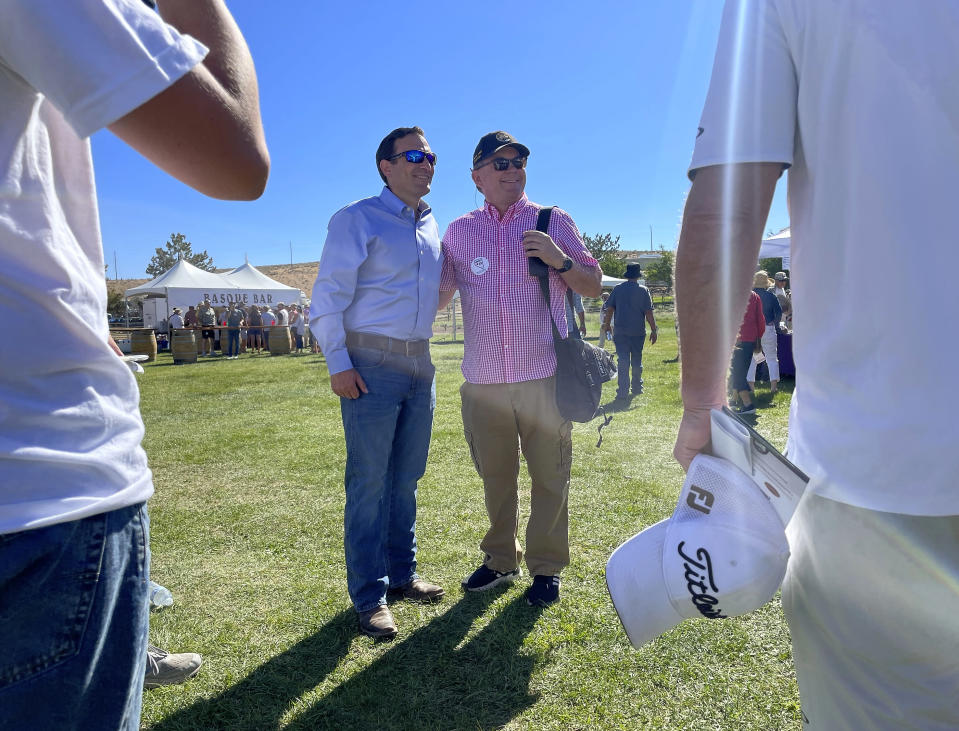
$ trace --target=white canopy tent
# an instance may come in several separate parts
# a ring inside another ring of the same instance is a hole
[[[758,258],[782,258],[784,271],[790,269],[791,228],[787,227],[775,235],[763,240]]]
[[[125,291],[126,299],[144,295],[144,327],[165,330],[167,321],[174,307],[180,307],[185,314],[188,307],[208,299],[216,307],[235,302],[245,307],[255,304],[300,303],[304,298],[301,290],[282,284],[260,272],[248,262],[230,272],[218,273],[204,271],[180,259],[173,267],[152,281]]]

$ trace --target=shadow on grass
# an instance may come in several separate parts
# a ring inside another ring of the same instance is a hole
[[[542,611],[528,606],[523,596],[516,598],[499,611],[486,627],[460,646],[476,619],[487,609],[498,593],[493,591],[478,595],[467,595],[442,616],[395,643],[380,659],[336,688],[285,728],[298,731],[317,729],[492,729],[501,727],[539,699],[528,690],[535,660],[519,651]]]
[[[539,699],[527,691],[535,660],[518,652],[543,610],[528,606],[523,595],[510,602],[479,632],[460,647],[475,622],[505,588],[463,598],[447,612],[403,639],[402,633],[382,656],[335,688],[284,728],[299,731],[318,729],[402,729],[451,728],[498,729]],[[352,609],[339,613],[319,631],[257,668],[247,677],[214,698],[199,701],[150,727],[154,731],[175,731],[209,729],[276,729],[295,701],[321,683],[340,664],[356,636],[356,615]]]
[[[260,729],[278,728],[280,720],[295,700],[320,683],[334,670],[347,653],[356,634],[356,614],[350,608],[336,615],[316,633],[304,639],[257,668],[248,676],[214,698],[202,700],[169,716],[150,728],[154,731],[171,731],[221,729]]]

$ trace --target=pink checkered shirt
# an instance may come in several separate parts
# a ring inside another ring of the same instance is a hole
[[[460,290],[464,318],[465,350],[462,372],[468,382],[479,384],[513,383],[549,377],[555,372],[555,357],[550,326],[538,279],[529,275],[527,258],[521,245],[522,233],[535,229],[540,206],[529,201],[525,195],[500,217],[496,209],[487,202],[484,206],[455,220],[449,225],[442,242],[444,261],[440,285],[440,291]],[[598,264],[585,248],[575,223],[567,213],[557,208],[552,213],[548,235],[576,263],[597,268]],[[561,335],[567,335],[564,297],[567,287],[561,276],[551,269],[549,277],[552,316]]]

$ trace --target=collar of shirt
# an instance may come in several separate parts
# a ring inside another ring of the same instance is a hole
[[[484,201],[484,205],[483,210],[493,221],[501,225],[510,222],[515,215],[526,207],[529,203],[528,199],[525,192],[519,199],[510,206],[502,216],[500,216],[498,209],[488,201]],[[537,213],[539,208],[537,205]]]
[[[416,211],[396,196],[388,186],[384,186],[379,197],[382,202],[387,209],[399,217],[409,220],[417,220],[425,218],[427,214],[431,213],[431,208],[424,200],[420,200]]]

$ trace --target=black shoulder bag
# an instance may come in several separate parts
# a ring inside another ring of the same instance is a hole
[[[602,384],[612,379],[616,374],[616,368],[610,353],[579,338],[561,338],[552,315],[549,290],[548,270],[537,276],[542,291],[551,325],[556,359],[555,388],[557,405],[562,416],[570,421],[589,422],[600,413],[599,403],[601,398]],[[544,207],[539,212],[536,229],[546,234],[553,207]],[[604,426],[612,418],[606,415]]]

